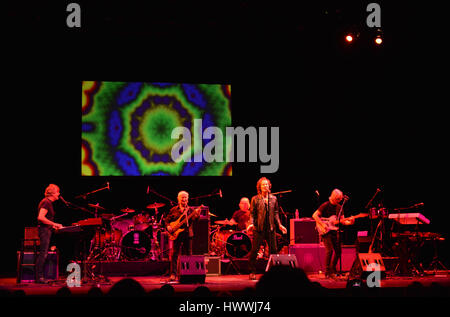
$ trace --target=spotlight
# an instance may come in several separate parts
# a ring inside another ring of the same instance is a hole
[[[381,45],[383,41],[382,37],[379,35],[374,39],[376,40],[374,40],[377,45]]]
[[[374,36],[375,36],[374,40],[375,44],[379,46],[380,45],[383,43],[383,33],[381,29],[379,28],[378,28],[375,33]]]
[[[351,43],[353,40],[353,36],[351,34],[347,34],[345,38],[346,42]]]

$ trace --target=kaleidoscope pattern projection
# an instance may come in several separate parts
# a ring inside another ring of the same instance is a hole
[[[194,136],[193,126],[194,119],[202,119],[202,130],[212,126],[225,130],[226,126],[231,126],[231,85],[209,84],[183,84],[132,82],[107,82],[85,81],[82,84],[82,135],[81,172],[82,176],[152,176],[156,175],[181,176],[219,176],[232,174],[231,162],[214,162],[208,163],[203,160],[194,159],[190,162],[173,162],[171,155],[172,146],[180,140],[170,138],[174,127],[187,127]],[[202,152],[195,153],[193,145],[189,150],[192,158],[197,158]],[[227,144],[225,156],[232,150]],[[204,146],[212,140],[202,140]]]

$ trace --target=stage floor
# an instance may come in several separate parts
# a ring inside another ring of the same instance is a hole
[[[257,280],[250,280],[247,274],[235,275],[207,276],[204,283],[188,284],[183,284],[176,282],[168,283],[173,286],[174,292],[173,296],[189,296],[200,286],[206,286],[210,291],[212,296],[236,296],[251,295],[262,275],[263,274],[257,274]],[[163,285],[168,284],[167,277],[159,276],[116,276],[109,277],[109,281],[102,281],[98,283],[91,282],[83,284],[79,287],[70,287],[71,296],[87,296],[89,291],[94,287],[98,287],[103,294],[107,294],[114,284],[125,278],[131,278],[140,283],[147,293],[160,289]],[[420,277],[411,277],[388,276],[381,281],[381,289],[407,288],[415,283],[419,283],[424,287],[428,287],[438,283],[447,293],[450,288],[450,271],[440,271],[435,273],[430,271],[426,276]],[[59,290],[66,286],[65,277],[61,277],[58,281],[50,284],[37,284],[33,283],[17,284],[15,276],[14,277],[0,278],[0,289],[15,294],[19,294],[29,296],[47,296],[56,295]],[[309,280],[329,290],[342,290],[346,288],[347,284],[347,277],[345,276],[334,279],[326,279],[324,274],[308,274]],[[442,294],[444,297],[449,295]]]

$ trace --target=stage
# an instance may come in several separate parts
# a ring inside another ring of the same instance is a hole
[[[3,295],[8,295],[16,297],[27,296],[27,297],[65,295],[77,297],[87,297],[108,295],[116,283],[129,279],[137,282],[142,287],[143,295],[158,297],[245,297],[265,294],[261,291],[272,282],[263,279],[264,274],[257,274],[257,280],[250,280],[247,274],[231,274],[217,276],[206,276],[204,283],[197,283],[187,284],[176,282],[168,282],[167,277],[161,275],[157,276],[113,276],[103,281],[82,283],[80,287],[67,287],[65,276],[61,276],[58,280],[48,284],[24,283],[18,284],[15,277],[0,278],[0,289]],[[348,274],[328,280],[322,273],[310,273],[306,275],[315,292],[307,294],[296,293],[295,288],[290,296],[294,297],[301,295],[312,296],[317,295],[327,297],[333,296],[342,297],[349,295],[353,296],[361,290],[361,295],[388,297],[443,296],[448,297],[450,288],[450,271],[439,271],[435,272],[426,272],[425,276],[388,276],[381,280],[380,287],[370,289],[362,282],[360,286],[348,287]],[[289,288],[289,281],[278,280],[279,288]],[[137,293],[131,292],[119,295],[123,296],[131,296]],[[289,296],[285,291],[279,293],[279,296]],[[299,285],[299,290],[303,291],[305,286]]]

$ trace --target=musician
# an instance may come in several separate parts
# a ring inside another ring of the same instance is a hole
[[[322,236],[322,240],[326,249],[325,264],[326,271],[324,275],[328,278],[333,278],[336,272],[336,266],[341,254],[341,246],[337,238],[337,230],[331,230]],[[318,225],[326,227],[326,223],[320,218],[325,217],[338,216],[342,206],[340,203],[344,198],[343,192],[338,189],[334,189],[331,194],[327,202],[325,202],[319,206],[312,216]],[[342,210],[341,216],[342,224],[349,225],[355,223],[353,218],[344,221],[344,213]],[[334,256],[332,255],[334,250]]]
[[[192,239],[194,235],[193,227],[193,223],[198,218],[199,214],[197,213],[187,220],[186,225],[182,226],[185,230],[181,231],[177,237],[173,242],[173,250],[172,259],[170,267],[170,276],[169,281],[175,281],[177,274],[177,266],[180,253],[181,254],[188,255],[192,255]],[[173,207],[165,217],[164,220],[166,227],[169,233],[172,234],[177,231],[169,225],[178,219],[183,215],[186,217],[195,212],[192,207],[188,206],[189,194],[185,191],[180,191],[177,196],[178,204],[177,206]]]
[[[41,200],[38,206],[38,230],[40,241],[40,251],[36,261],[36,279],[37,283],[46,283],[44,276],[44,264],[48,253],[52,231],[52,229],[59,229],[63,227],[62,224],[54,222],[54,218],[55,214],[53,207],[53,202],[59,199],[60,191],[59,187],[54,184],[50,184],[45,190],[44,194],[45,198]]]
[[[251,222],[251,217],[249,207],[250,209],[250,202],[248,198],[247,197],[243,197],[240,201],[239,206],[239,210],[235,211],[230,221],[230,225],[237,225],[236,230],[241,231],[246,230],[249,225]]]
[[[256,273],[256,257],[262,243],[266,241],[269,246],[269,250],[271,254],[276,253],[276,234],[275,236],[276,225],[283,234],[287,234],[287,230],[281,223],[278,212],[278,202],[276,197],[270,194],[271,184],[267,178],[263,177],[258,180],[256,187],[258,194],[252,197],[250,208],[250,212],[253,219],[254,230],[253,231],[253,242],[251,251],[249,257],[249,269],[250,273],[249,277],[252,281],[256,279],[255,271]]]

